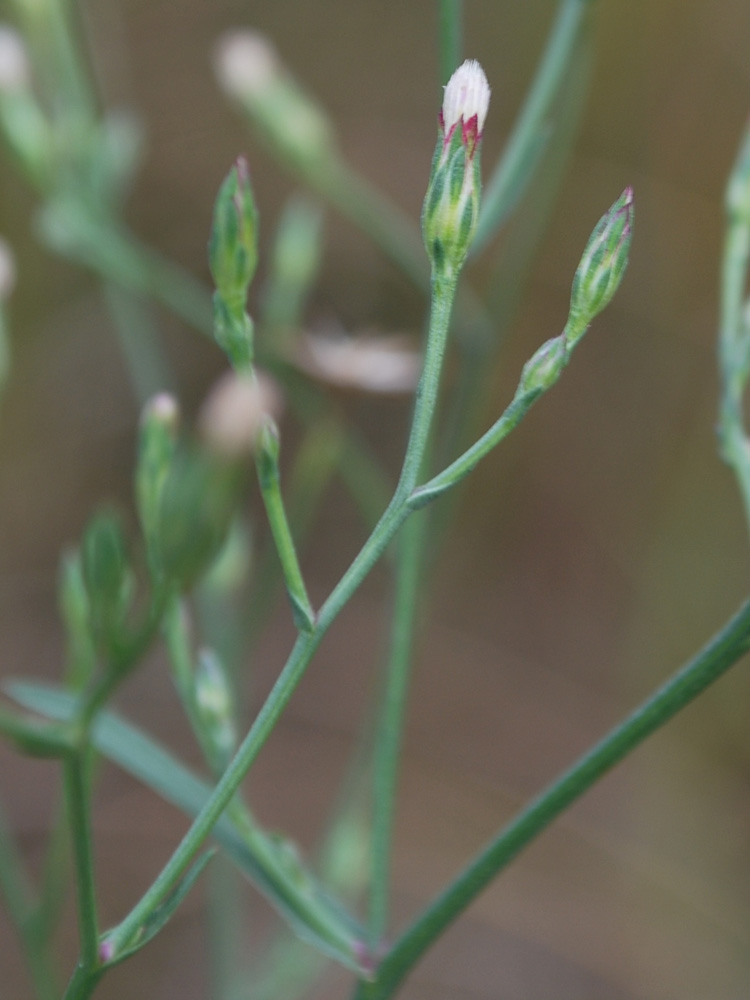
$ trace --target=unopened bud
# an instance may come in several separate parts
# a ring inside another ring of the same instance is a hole
[[[592,320],[608,305],[619,287],[627,266],[632,235],[634,209],[633,190],[628,186],[621,196],[600,220],[592,233],[574,277],[571,296],[570,314],[568,324],[568,339],[570,346],[574,346]]]
[[[285,69],[272,46],[264,36],[251,31],[235,31],[221,38],[215,50],[214,66],[219,82],[229,96],[238,102],[251,117],[265,139],[279,155],[301,170],[318,165],[327,159],[334,145],[332,128],[323,110],[313,102]]]
[[[14,257],[10,248],[4,240],[0,239],[0,305],[9,298],[15,286],[16,278],[16,270]]]
[[[215,203],[212,232],[209,244],[209,261],[216,288],[223,298],[231,304],[240,299],[244,309],[246,294],[257,265],[258,220],[247,162],[243,157],[239,157],[222,183]]]
[[[106,649],[118,644],[122,634],[122,627],[132,598],[134,581],[129,561],[122,519],[116,512],[102,511],[94,516],[86,529],[81,546],[82,570],[89,601],[91,619],[90,623],[93,635]]]
[[[233,372],[226,373],[213,387],[199,414],[198,426],[201,437],[209,450],[224,458],[237,459],[252,453],[266,418],[280,415],[283,405],[281,390],[276,382],[269,376],[256,370],[254,375],[238,375]]]
[[[207,743],[209,752],[217,768],[222,770],[231,757],[236,745],[236,730],[234,720],[232,691],[223,666],[216,655],[211,650],[203,649],[199,654],[195,680],[195,702],[203,737]]]
[[[490,88],[482,67],[474,60],[467,60],[453,75],[445,89],[443,107],[439,117],[439,133],[422,214],[422,225],[424,241],[434,272],[455,278],[466,257],[477,226],[481,186],[479,155],[483,129],[489,104]]]
[[[545,392],[556,383],[569,359],[569,352],[564,334],[545,342],[524,366],[517,391],[516,396]]]
[[[256,463],[262,491],[268,488],[279,479],[280,435],[278,427],[271,417],[266,417],[258,437],[256,452]]]
[[[0,25],[0,94],[16,91],[28,90],[31,85],[31,70],[25,45],[20,35],[13,29],[5,25]]]
[[[159,393],[146,404],[142,413],[135,481],[136,501],[152,573],[159,574],[156,535],[159,521],[161,500],[177,445],[179,421],[179,407],[174,397],[167,393]]]
[[[737,155],[727,186],[725,198],[726,212],[733,221],[742,222],[750,227],[750,122],[745,128]]]

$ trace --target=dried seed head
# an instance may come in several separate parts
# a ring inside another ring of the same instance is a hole
[[[476,115],[478,135],[482,134],[490,100],[490,89],[487,78],[480,64],[475,60],[466,60],[453,74],[445,88],[442,110],[443,127],[447,136],[458,122],[467,125]]]
[[[282,395],[279,385],[269,376],[260,372],[252,376],[242,376],[229,372],[220,378],[212,389],[202,407],[198,420],[199,431],[208,449],[227,458],[239,458],[253,451],[260,433],[268,417],[277,417],[283,408]]]
[[[4,25],[0,25],[0,93],[27,89],[30,85],[31,79],[31,73],[29,61],[25,45],[20,35],[13,29]]]
[[[270,42],[262,34],[247,30],[229,32],[220,38],[215,50],[214,61],[215,71],[220,84],[227,94],[235,99],[262,94],[280,71],[280,65],[276,52]]]

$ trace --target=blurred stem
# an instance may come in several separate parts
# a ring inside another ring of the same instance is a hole
[[[719,433],[723,457],[734,471],[742,499],[747,524],[750,528],[750,445],[745,428],[743,405],[748,376],[748,334],[742,331],[742,308],[750,259],[750,225],[747,221],[730,217],[727,225],[721,274],[721,319],[719,345],[719,360],[722,389],[719,416]]]
[[[239,969],[246,930],[242,917],[242,902],[236,869],[228,860],[220,856],[214,859],[208,879],[209,960],[210,964],[211,987],[210,1000],[233,1000],[235,993],[234,987]]]
[[[381,964],[375,982],[360,984],[357,996],[362,1000],[385,1000],[392,995],[424,953],[483,890],[519,853],[610,770],[702,693],[750,649],[750,605],[748,601],[694,658],[533,801],[477,856],[400,937]]]
[[[53,1000],[57,994],[47,943],[38,931],[38,912],[32,888],[27,878],[25,866],[14,842],[3,811],[0,806],[0,891],[9,918],[18,936],[35,992],[38,1000]]]
[[[596,0],[562,0],[532,85],[505,149],[485,190],[476,234],[472,245],[471,254],[478,254],[492,237],[521,197],[536,169],[548,141],[551,125],[549,120],[565,79],[574,61],[577,45],[592,16]]]
[[[64,761],[64,786],[73,853],[78,908],[80,947],[80,963],[87,968],[93,968],[98,962],[98,924],[91,830],[89,769],[91,754],[88,747],[84,746],[81,750],[70,753]]]
[[[160,390],[174,390],[174,381],[166,358],[160,346],[159,335],[145,305],[137,300],[135,296],[110,281],[104,281],[105,298],[114,321],[122,354],[125,360],[135,398],[140,408]]]
[[[298,637],[287,662],[239,749],[190,828],[155,881],[123,921],[108,934],[107,943],[115,957],[126,947],[143,923],[176,886],[236,791],[277,722],[309,665],[325,633],[385,551],[409,512],[407,501],[415,486],[424,455],[436,406],[452,304],[455,293],[455,281],[433,281],[431,318],[422,376],[417,394],[414,415],[399,482],[392,500],[378,524],[351,565],[320,610],[313,630]]]
[[[413,651],[417,612],[428,522],[423,514],[409,520],[399,536],[397,560],[393,621],[382,708],[377,730],[374,760],[372,869],[369,914],[370,945],[375,953],[387,930],[392,844],[400,757]]]
[[[463,44],[462,33],[463,0],[438,0],[439,12],[439,44],[440,66],[440,81],[442,85],[447,84],[452,74],[459,65],[461,59]]]

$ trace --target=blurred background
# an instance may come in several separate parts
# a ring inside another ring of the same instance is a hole
[[[748,547],[740,500],[715,444],[717,291],[724,186],[750,106],[750,6],[742,0],[600,0],[589,97],[560,191],[491,379],[497,402],[484,423],[508,403],[524,360],[565,321],[572,275],[592,226],[628,183],[636,188],[636,227],[628,274],[614,302],[596,322],[560,383],[464,487],[448,543],[440,553],[422,623],[401,783],[394,876],[394,926],[401,926],[514,811],[700,646],[747,595]],[[618,769],[528,850],[445,936],[405,985],[403,997],[563,1000],[737,1000],[750,994],[750,668],[745,662]],[[332,115],[345,157],[416,221],[426,186],[440,96],[434,3],[237,0],[89,0],[80,7],[105,102],[137,111],[147,131],[147,155],[125,213],[133,230],[207,282],[206,246],[215,191],[238,152],[249,158],[267,251],[281,207],[296,184],[262,148],[220,92],[210,66],[213,41],[227,29],[246,25],[269,35],[284,60]],[[59,678],[63,643],[54,597],[58,560],[99,502],[130,502],[137,410],[96,278],[43,250],[34,235],[35,198],[6,156],[0,163],[0,231],[16,251],[19,277],[10,312],[14,364],[0,419],[1,676]],[[388,622],[389,575],[376,574],[341,617],[257,764],[252,780],[254,810],[265,824],[289,831],[307,851],[320,832],[365,715]],[[419,334],[424,299],[359,232],[329,210],[320,278],[306,313],[310,322]],[[96,794],[95,831],[104,921],[117,920],[146,886],[185,829],[184,817],[108,765]],[[552,0],[465,3],[465,54],[481,60],[493,89],[483,155],[485,175],[494,165],[528,86],[554,13]],[[158,941],[104,980],[97,997],[209,997],[200,891],[196,891]],[[57,767],[20,758],[0,746],[0,791],[33,871],[37,867],[58,790]],[[364,528],[344,491],[328,493],[303,560],[314,603],[327,593],[363,540]],[[118,707],[196,765],[199,759],[157,652],[119,695]],[[165,313],[158,316],[189,419],[226,363],[218,350]],[[337,400],[395,475],[404,445],[409,402],[339,392]],[[255,691],[266,691],[283,662],[293,634],[285,604],[271,620],[256,663]],[[0,916],[0,996],[29,996],[15,937]],[[246,950],[261,952],[274,916],[254,896]],[[501,233],[465,278],[485,292],[506,239]],[[72,902],[60,945],[68,968],[77,946]],[[347,996],[349,978],[335,973],[318,996]],[[522,227],[533,197],[512,224]],[[253,296],[263,287],[263,256]]]

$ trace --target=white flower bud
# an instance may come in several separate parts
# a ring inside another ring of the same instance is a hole
[[[13,29],[4,25],[0,25],[0,93],[28,89],[31,81],[31,71],[26,48],[20,35]]]
[[[174,396],[167,392],[160,392],[151,398],[145,405],[141,419],[144,424],[153,419],[157,420],[161,424],[176,428],[180,416],[179,405]]]
[[[282,409],[282,397],[280,387],[270,376],[259,373],[253,376],[241,376],[229,371],[216,383],[202,407],[198,420],[199,430],[207,447],[216,453],[229,458],[239,458],[253,451],[258,437],[268,417],[277,417]]]
[[[15,285],[16,277],[16,271],[14,258],[9,246],[4,241],[0,239],[0,303],[6,300],[12,292]]]
[[[214,62],[215,70],[219,83],[227,94],[234,98],[256,96],[262,93],[280,72],[280,65],[276,52],[269,41],[262,34],[246,30],[230,32],[221,37],[215,49]]]
[[[488,109],[491,92],[487,78],[480,64],[475,60],[466,60],[453,74],[445,88],[442,112],[444,131],[448,134],[454,126],[460,122],[466,126],[475,115],[477,119],[477,132],[481,137]]]

